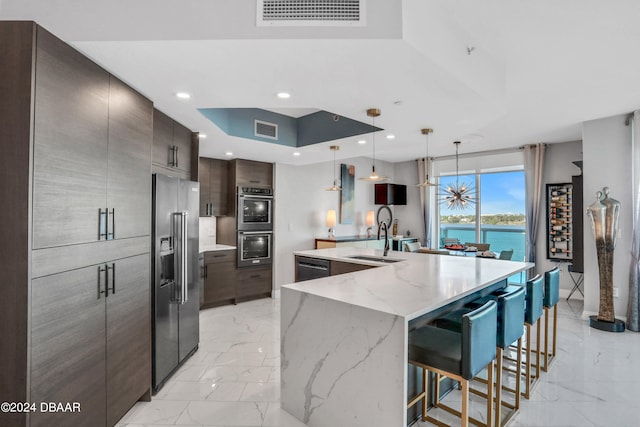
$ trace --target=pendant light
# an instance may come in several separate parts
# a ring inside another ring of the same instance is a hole
[[[373,157],[372,173],[367,177],[363,177],[357,179],[371,182],[376,182],[387,181],[391,179],[391,177],[377,175],[375,168],[375,117],[379,117],[381,113],[380,109],[372,108],[367,110],[367,116],[372,117],[373,132],[372,133]]]
[[[429,134],[433,132],[433,129],[429,128],[424,128],[420,130],[422,134],[425,135],[426,141],[425,145],[426,149],[425,162],[425,181],[417,186],[424,187],[437,186],[438,184],[430,182],[429,178],[428,165],[428,161],[429,157],[428,152],[428,144]]]
[[[325,191],[342,191],[342,190],[341,186],[338,186],[337,181],[338,183],[336,176],[336,152],[341,147],[334,145],[333,145],[329,147],[333,152],[333,186],[325,189]]]
[[[456,184],[450,184],[445,188],[442,189],[440,203],[452,210],[464,210],[470,205],[475,203],[475,189],[470,185],[459,181],[458,154],[458,148],[460,144],[460,141],[455,141],[454,144],[456,148],[456,152],[455,156],[456,162]]]

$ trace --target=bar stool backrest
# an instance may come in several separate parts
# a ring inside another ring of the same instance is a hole
[[[543,315],[543,284],[544,280],[542,276],[539,274],[527,281],[526,286],[525,322],[532,325]]]
[[[461,347],[462,353],[462,364],[461,368],[462,377],[470,380],[486,367],[496,356],[497,305],[493,300],[487,302],[478,308],[462,316],[462,343]]]
[[[560,272],[558,266],[544,273],[545,275],[544,298],[543,305],[548,308],[555,306],[559,300],[559,286]]]
[[[506,293],[500,295],[498,299],[498,310],[501,314],[498,318],[498,325],[497,346],[505,349],[524,334],[525,306],[525,288],[520,286],[509,286]]]

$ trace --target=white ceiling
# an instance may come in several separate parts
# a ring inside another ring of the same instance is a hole
[[[32,19],[71,44],[154,101],[156,107],[187,126],[208,135],[201,145],[201,155],[223,158],[226,151],[233,151],[235,157],[303,165],[332,159],[331,142],[297,149],[302,156],[291,156],[296,149],[227,136],[197,112],[196,108],[260,108],[297,115],[321,109],[367,123],[366,108],[378,107],[383,111],[374,124],[386,130],[376,134],[376,158],[398,163],[425,155],[425,140],[419,129],[432,126],[429,154],[435,157],[454,153],[453,140],[462,139],[461,153],[515,147],[526,143],[580,140],[581,122],[640,109],[640,24],[640,1],[636,0],[522,0],[367,0],[367,26],[358,28],[260,28],[255,26],[256,0],[140,0],[133,2],[126,0],[0,0],[0,19]],[[340,139],[337,159],[371,155],[371,144],[359,145],[356,138]],[[188,101],[177,100],[175,92],[188,91],[194,96]],[[281,100],[274,95],[282,90],[292,93],[291,99]],[[393,141],[385,138],[387,132],[397,135]]]

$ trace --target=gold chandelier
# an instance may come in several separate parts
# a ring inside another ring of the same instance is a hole
[[[456,162],[456,180],[455,184],[450,184],[442,188],[442,193],[440,193],[440,203],[448,208],[452,210],[463,210],[476,202],[475,197],[475,190],[472,185],[459,181],[458,148],[460,144],[460,141],[455,141],[454,144],[456,148],[456,152],[455,156]]]
[[[329,147],[333,152],[333,184],[331,187],[324,189],[327,191],[342,191],[342,187],[338,185],[338,182],[336,176],[336,152],[340,147],[336,145],[333,145]]]
[[[430,182],[429,178],[428,163],[429,156],[428,153],[428,144],[429,134],[433,132],[433,129],[429,128],[422,128],[421,133],[426,136],[426,140],[425,147],[426,145],[425,166],[425,181],[417,186],[422,187],[438,186],[438,184]]]
[[[373,127],[372,137],[373,153],[373,158],[372,173],[367,177],[363,177],[357,179],[371,182],[376,182],[387,181],[391,179],[391,177],[385,176],[381,176],[377,175],[375,168],[375,117],[379,117],[381,113],[380,109],[372,108],[367,110],[367,116],[372,117]]]

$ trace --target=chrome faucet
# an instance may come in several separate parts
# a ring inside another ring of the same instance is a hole
[[[385,242],[383,256],[387,256],[390,248],[389,244],[388,235],[388,227],[386,223],[386,221],[381,221],[378,227],[377,236],[377,238],[379,241],[381,232],[381,228],[384,228],[384,236]]]

